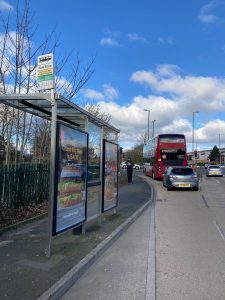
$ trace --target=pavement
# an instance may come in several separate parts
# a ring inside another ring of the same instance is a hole
[[[149,207],[154,198],[154,191],[150,185],[148,180],[143,176],[141,172],[135,172],[133,182],[119,187],[119,202],[116,214],[112,211],[105,212],[102,217],[102,223],[94,222],[88,223],[86,227],[86,231],[84,235],[74,235],[71,230],[54,238],[52,242],[52,254],[50,258],[46,257],[45,252],[48,245],[48,222],[46,218],[30,223],[24,225],[16,229],[4,233],[0,237],[0,300],[32,300],[61,299],[66,292],[78,281],[85,276],[86,272],[101,256],[112,248],[114,244],[128,233],[127,243],[123,244],[121,250],[123,252],[129,249],[128,255],[122,257],[130,258],[129,262],[135,261],[140,263],[140,259],[132,258],[131,253],[142,255],[144,264],[150,270],[154,270],[154,245],[149,245],[149,222],[154,218],[148,218],[149,214]],[[154,299],[150,297],[154,294],[154,272],[148,272],[144,279],[146,289],[141,288],[143,284],[143,279],[139,278],[141,285],[136,282],[141,289],[137,290],[137,298],[127,296],[128,298],[124,296],[123,299]],[[123,298],[114,298],[102,295],[100,299],[121,299]],[[128,231],[128,227],[134,226],[135,223],[138,228]],[[132,276],[126,281],[132,286]],[[134,251],[131,250],[135,243],[138,248]],[[142,267],[139,265],[139,273],[142,277]],[[148,251],[144,253],[145,245],[148,244]],[[116,251],[120,257],[119,261],[123,260],[120,255],[120,251]],[[70,299],[78,299],[76,296]],[[150,296],[148,292],[153,291]],[[137,266],[133,265],[137,270]],[[85,297],[81,299],[89,299]]]
[[[141,215],[113,244],[91,267],[67,292],[61,299],[64,300],[85,300],[89,299],[96,300],[116,300],[146,300],[155,299],[155,255],[151,253],[151,245],[155,245],[150,241],[154,241],[152,229],[154,230],[154,210],[153,206],[149,206]]]

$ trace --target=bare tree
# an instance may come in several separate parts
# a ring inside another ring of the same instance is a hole
[[[61,94],[70,101],[88,81],[94,72],[93,67],[95,58],[91,58],[84,68],[82,62],[78,57],[73,60],[73,51],[61,57],[57,56],[58,42],[54,37],[55,31],[50,32],[39,44],[34,43],[37,30],[37,26],[33,26],[33,16],[30,11],[29,0],[25,0],[22,2],[18,3],[13,15],[10,11],[6,19],[2,18],[2,27],[4,30],[0,39],[0,94],[13,93],[31,93],[36,91],[36,78],[37,56],[47,53],[53,53],[56,61],[55,69],[56,87],[56,91]],[[1,129],[1,133],[7,143],[6,163],[10,162],[10,154],[12,141],[15,145],[15,164],[17,163],[18,157],[22,160],[24,150],[27,146],[33,131],[35,132],[34,126],[37,121],[33,122],[34,118],[25,112],[20,112],[13,108],[9,108],[1,104],[0,112],[2,119],[0,123]],[[68,64],[70,67],[70,72],[62,77],[62,75]],[[49,127],[45,127],[48,131],[44,135],[46,139],[49,134]],[[16,154],[20,149],[20,156]]]
[[[107,123],[109,123],[111,119],[111,115],[107,113],[104,112],[101,107],[100,104],[96,104],[90,103],[88,104],[86,104],[85,107],[86,110],[97,117],[103,121]]]

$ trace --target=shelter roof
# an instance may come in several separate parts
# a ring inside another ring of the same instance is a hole
[[[92,114],[60,95],[55,93],[55,99],[57,103],[57,119],[70,124],[77,126],[81,129],[85,129],[86,120],[90,121],[103,128],[104,135],[109,134],[116,134],[120,132],[118,129],[111,125],[98,118]],[[0,96],[0,102],[10,106],[16,108],[43,118],[51,120],[52,106],[52,99],[50,93],[37,93],[35,94],[5,94]]]

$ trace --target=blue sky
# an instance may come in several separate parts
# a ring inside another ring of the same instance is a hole
[[[150,136],[152,132],[152,121],[155,120],[155,133],[177,132],[186,134],[190,151],[192,139],[192,121],[193,111],[200,111],[195,116],[195,136],[198,149],[209,149],[218,143],[220,137],[221,146],[225,147],[225,1],[221,0],[206,1],[202,0],[138,0],[95,0],[39,1],[31,0],[30,3],[35,21],[38,25],[38,38],[42,38],[46,34],[55,28],[60,41],[60,52],[64,53],[74,49],[84,61],[88,61],[92,56],[96,55],[94,74],[88,83],[74,101],[78,104],[92,102],[99,103],[104,111],[112,115],[111,124],[120,129],[120,144],[125,148],[129,148],[141,142],[143,136],[147,131],[147,112],[143,109],[150,109]],[[4,14],[10,7],[14,9],[16,1],[0,1],[0,9]]]

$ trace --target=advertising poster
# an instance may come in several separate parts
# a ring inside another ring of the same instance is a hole
[[[112,208],[116,207],[118,202],[118,145],[108,141],[104,140],[103,143],[103,203],[102,210],[103,212]]]
[[[93,123],[89,122],[88,125],[89,140],[88,159],[88,182],[94,183],[99,182],[100,182],[100,164],[101,144],[101,128]]]
[[[56,171],[57,176],[56,191],[56,197],[54,211],[54,223],[53,234],[57,234],[85,221],[86,217],[87,184],[87,159],[88,133],[83,132],[59,123],[57,128],[58,144]]]

